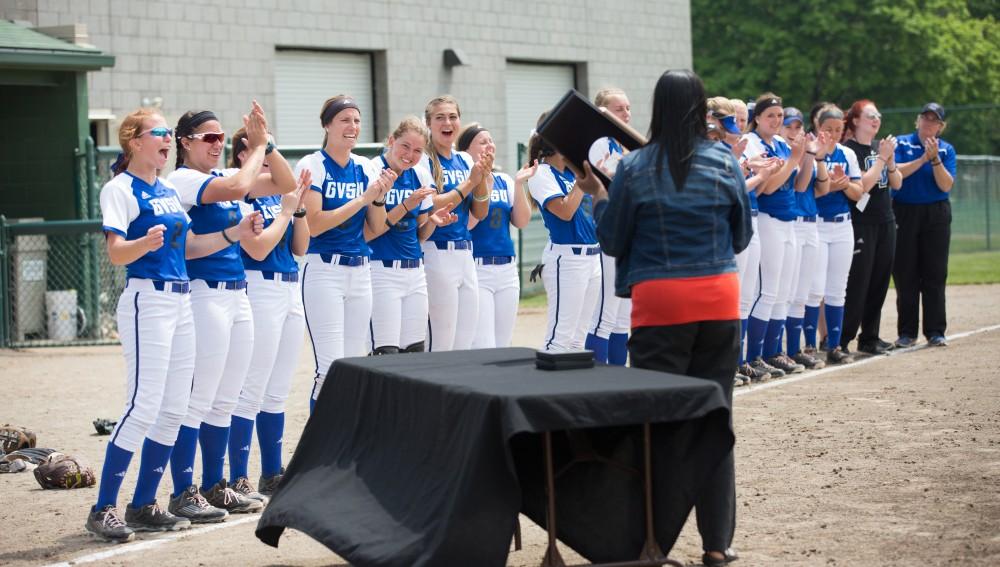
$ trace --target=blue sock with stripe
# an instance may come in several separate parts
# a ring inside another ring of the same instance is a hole
[[[248,467],[250,448],[253,437],[254,421],[233,415],[231,422],[228,443],[228,451],[230,463],[230,470],[229,483],[235,483],[238,478],[248,476]]]
[[[225,456],[228,444],[229,427],[218,427],[203,422],[200,429],[199,439],[202,455],[203,476],[201,486],[201,490],[208,490],[223,479]]]
[[[628,352],[628,333],[611,333],[609,337],[608,360],[609,364],[621,366],[625,366],[627,362]]]
[[[819,306],[810,306],[806,305],[803,321],[803,331],[806,347],[818,347],[816,337],[819,318]]]
[[[199,433],[199,429],[181,425],[177,439],[174,444],[173,450],[170,456],[170,465],[173,488],[172,496],[176,497],[193,484],[194,471],[193,469],[197,448]]]
[[[801,349],[801,342],[803,323],[803,318],[787,317],[786,322],[787,352],[790,356],[799,353]]]
[[[600,337],[592,333],[588,333],[585,344],[585,348],[594,352],[594,358],[596,362],[608,364],[609,346],[609,340]]]
[[[768,322],[764,339],[763,354],[764,358],[768,359],[778,354],[781,336],[785,321],[782,319],[772,319]]]
[[[840,342],[842,334],[842,327],[844,312],[844,306],[832,306],[826,303],[824,307],[826,320],[828,344],[828,348],[832,350],[840,346]]]
[[[746,353],[746,338],[748,326],[748,319],[741,319],[741,339],[740,346],[739,361],[740,365],[744,364],[747,360]]]
[[[161,444],[146,437],[142,449],[138,479],[131,505],[135,509],[153,503],[156,498],[156,492],[169,460],[173,447]]]
[[[133,453],[119,447],[112,442],[108,442],[101,475],[96,506],[97,511],[108,505],[116,505],[118,495]]]
[[[272,413],[261,411],[256,417],[258,442],[260,447],[262,476],[269,477],[280,473],[282,462],[282,442],[285,417],[284,413]]]
[[[759,319],[751,316],[748,321],[747,340],[747,347],[746,360],[752,361],[761,356],[763,351],[765,335],[768,327],[768,321]]]

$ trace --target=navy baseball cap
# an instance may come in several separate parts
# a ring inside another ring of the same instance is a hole
[[[797,121],[804,125],[804,120],[803,115],[801,111],[794,107],[784,107],[784,113],[783,126],[789,126],[792,122]]]
[[[940,120],[944,121],[946,113],[944,108],[939,104],[935,102],[929,102],[923,106],[920,114],[924,114],[930,112],[935,114]]]

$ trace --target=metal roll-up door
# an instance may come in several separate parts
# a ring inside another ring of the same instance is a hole
[[[361,110],[362,130],[358,142],[370,142],[374,140],[374,103],[371,54],[346,52],[291,50],[277,50],[275,61],[275,82],[276,104],[273,130],[281,145],[320,145],[323,137],[319,116],[324,100],[339,94],[346,94],[355,98]]]
[[[530,133],[535,127],[540,114],[549,109],[569,90],[575,87],[575,67],[569,64],[544,64],[507,62],[506,71],[507,131],[508,139],[503,141],[505,152],[503,165],[509,171],[515,171],[517,167],[517,157],[516,148],[518,143],[527,144]]]
[[[508,61],[506,68],[507,140],[502,141],[501,151],[503,159],[501,163],[507,171],[512,173],[518,169],[517,145],[527,143],[541,113],[548,110],[565,95],[568,90],[575,88],[575,67],[571,64],[541,64],[512,62]],[[525,229],[514,231],[517,247],[522,296],[542,292],[541,279],[531,284],[527,276],[536,264],[540,262],[543,247],[548,237],[539,213],[535,210],[532,220]]]

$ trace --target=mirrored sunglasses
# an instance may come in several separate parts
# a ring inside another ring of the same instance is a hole
[[[879,120],[883,117],[880,113],[876,112],[868,112],[864,114],[864,117],[871,120]]]
[[[173,136],[173,129],[166,127],[157,127],[146,131],[140,134],[139,137],[140,137],[146,134],[150,134],[155,137],[167,138]]]

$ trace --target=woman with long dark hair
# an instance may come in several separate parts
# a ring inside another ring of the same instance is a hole
[[[750,207],[742,169],[731,151],[706,139],[706,101],[702,81],[691,70],[665,72],[655,86],[649,144],[625,156],[608,191],[589,173],[578,182],[582,190],[595,194],[598,218],[597,233],[602,249],[616,258],[616,294],[633,299],[630,351],[632,366],[712,380],[722,388],[731,409],[733,377],[736,372],[740,340],[739,287],[735,254],[746,248],[751,236]],[[738,558],[730,548],[735,527],[735,466],[731,452],[705,484],[696,501],[698,528],[703,540],[703,564],[719,567]]]

